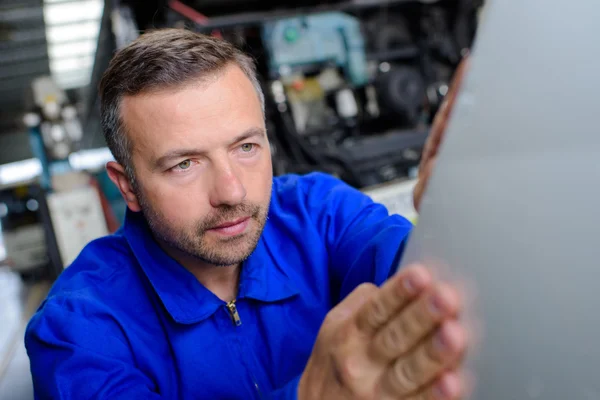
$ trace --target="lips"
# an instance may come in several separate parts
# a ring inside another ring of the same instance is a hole
[[[211,230],[216,230],[228,228],[238,225],[239,225],[245,222],[251,218],[249,217],[244,217],[236,220],[223,223],[217,226],[212,227]]]
[[[250,224],[250,216],[222,223],[206,231],[221,238],[227,238],[240,237],[247,231]]]

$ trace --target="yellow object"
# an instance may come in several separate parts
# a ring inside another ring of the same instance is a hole
[[[57,101],[57,99],[55,95],[48,95],[44,97],[44,104],[52,103],[56,103]]]
[[[14,191],[15,195],[19,198],[23,198],[27,196],[29,192],[27,186],[19,186],[14,189]]]
[[[310,102],[320,100],[324,97],[325,93],[319,82],[316,78],[309,78],[299,81],[297,80],[290,84],[286,86],[286,91],[289,97],[291,102],[297,101],[300,102]]]

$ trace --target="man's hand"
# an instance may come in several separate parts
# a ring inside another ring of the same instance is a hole
[[[300,381],[298,392],[299,400],[375,399],[380,400],[409,400],[460,399],[463,391],[463,382],[458,372],[460,361],[466,345],[466,333],[456,318],[460,310],[459,297],[455,290],[447,285],[435,283],[427,270],[420,267],[405,268],[386,282],[381,288],[367,284],[361,285],[328,314],[320,331],[312,354]]]
[[[440,144],[446,131],[446,127],[467,68],[468,58],[465,58],[460,64],[456,71],[449,91],[440,109],[434,119],[430,133],[424,148],[419,169],[418,181],[415,187],[413,195],[414,208],[419,211],[421,201],[434,166]]]

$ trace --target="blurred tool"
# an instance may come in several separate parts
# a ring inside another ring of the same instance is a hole
[[[45,76],[35,79],[32,84],[32,87],[35,103],[38,108],[34,113],[27,116],[25,121],[31,129],[39,129],[42,137],[46,152],[50,160],[61,161],[67,159],[68,155],[77,149],[82,138],[82,127],[77,114],[75,107],[69,104],[65,93],[54,81],[51,77]]]
[[[359,20],[343,13],[326,13],[302,17],[285,19],[273,22],[268,22],[263,25],[262,36],[269,59],[270,73],[271,78],[278,78],[288,76],[291,72],[326,64],[335,65],[343,70],[346,80],[357,87],[363,85],[368,81],[364,40],[362,34]]]

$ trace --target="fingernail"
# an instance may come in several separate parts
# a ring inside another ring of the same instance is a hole
[[[461,392],[461,385],[455,373],[450,373],[444,375],[435,385],[433,391],[433,397],[441,399],[458,398],[458,396]]]
[[[442,399],[446,398],[444,391],[441,384],[437,384],[433,390],[433,392],[434,398],[438,399]]]
[[[408,294],[413,294],[417,291],[416,290],[414,279],[413,277],[409,277],[404,279],[403,284],[405,289]]]
[[[439,331],[435,336],[433,345],[436,350],[441,351],[445,350],[447,346],[446,347],[446,342],[443,335],[442,331]]]
[[[442,301],[438,296],[434,295],[429,302],[429,310],[431,314],[435,317],[441,315],[442,311]]]
[[[421,273],[417,273],[404,279],[404,282],[403,282],[405,290],[410,294],[414,294],[423,286],[424,282],[424,278]]]

